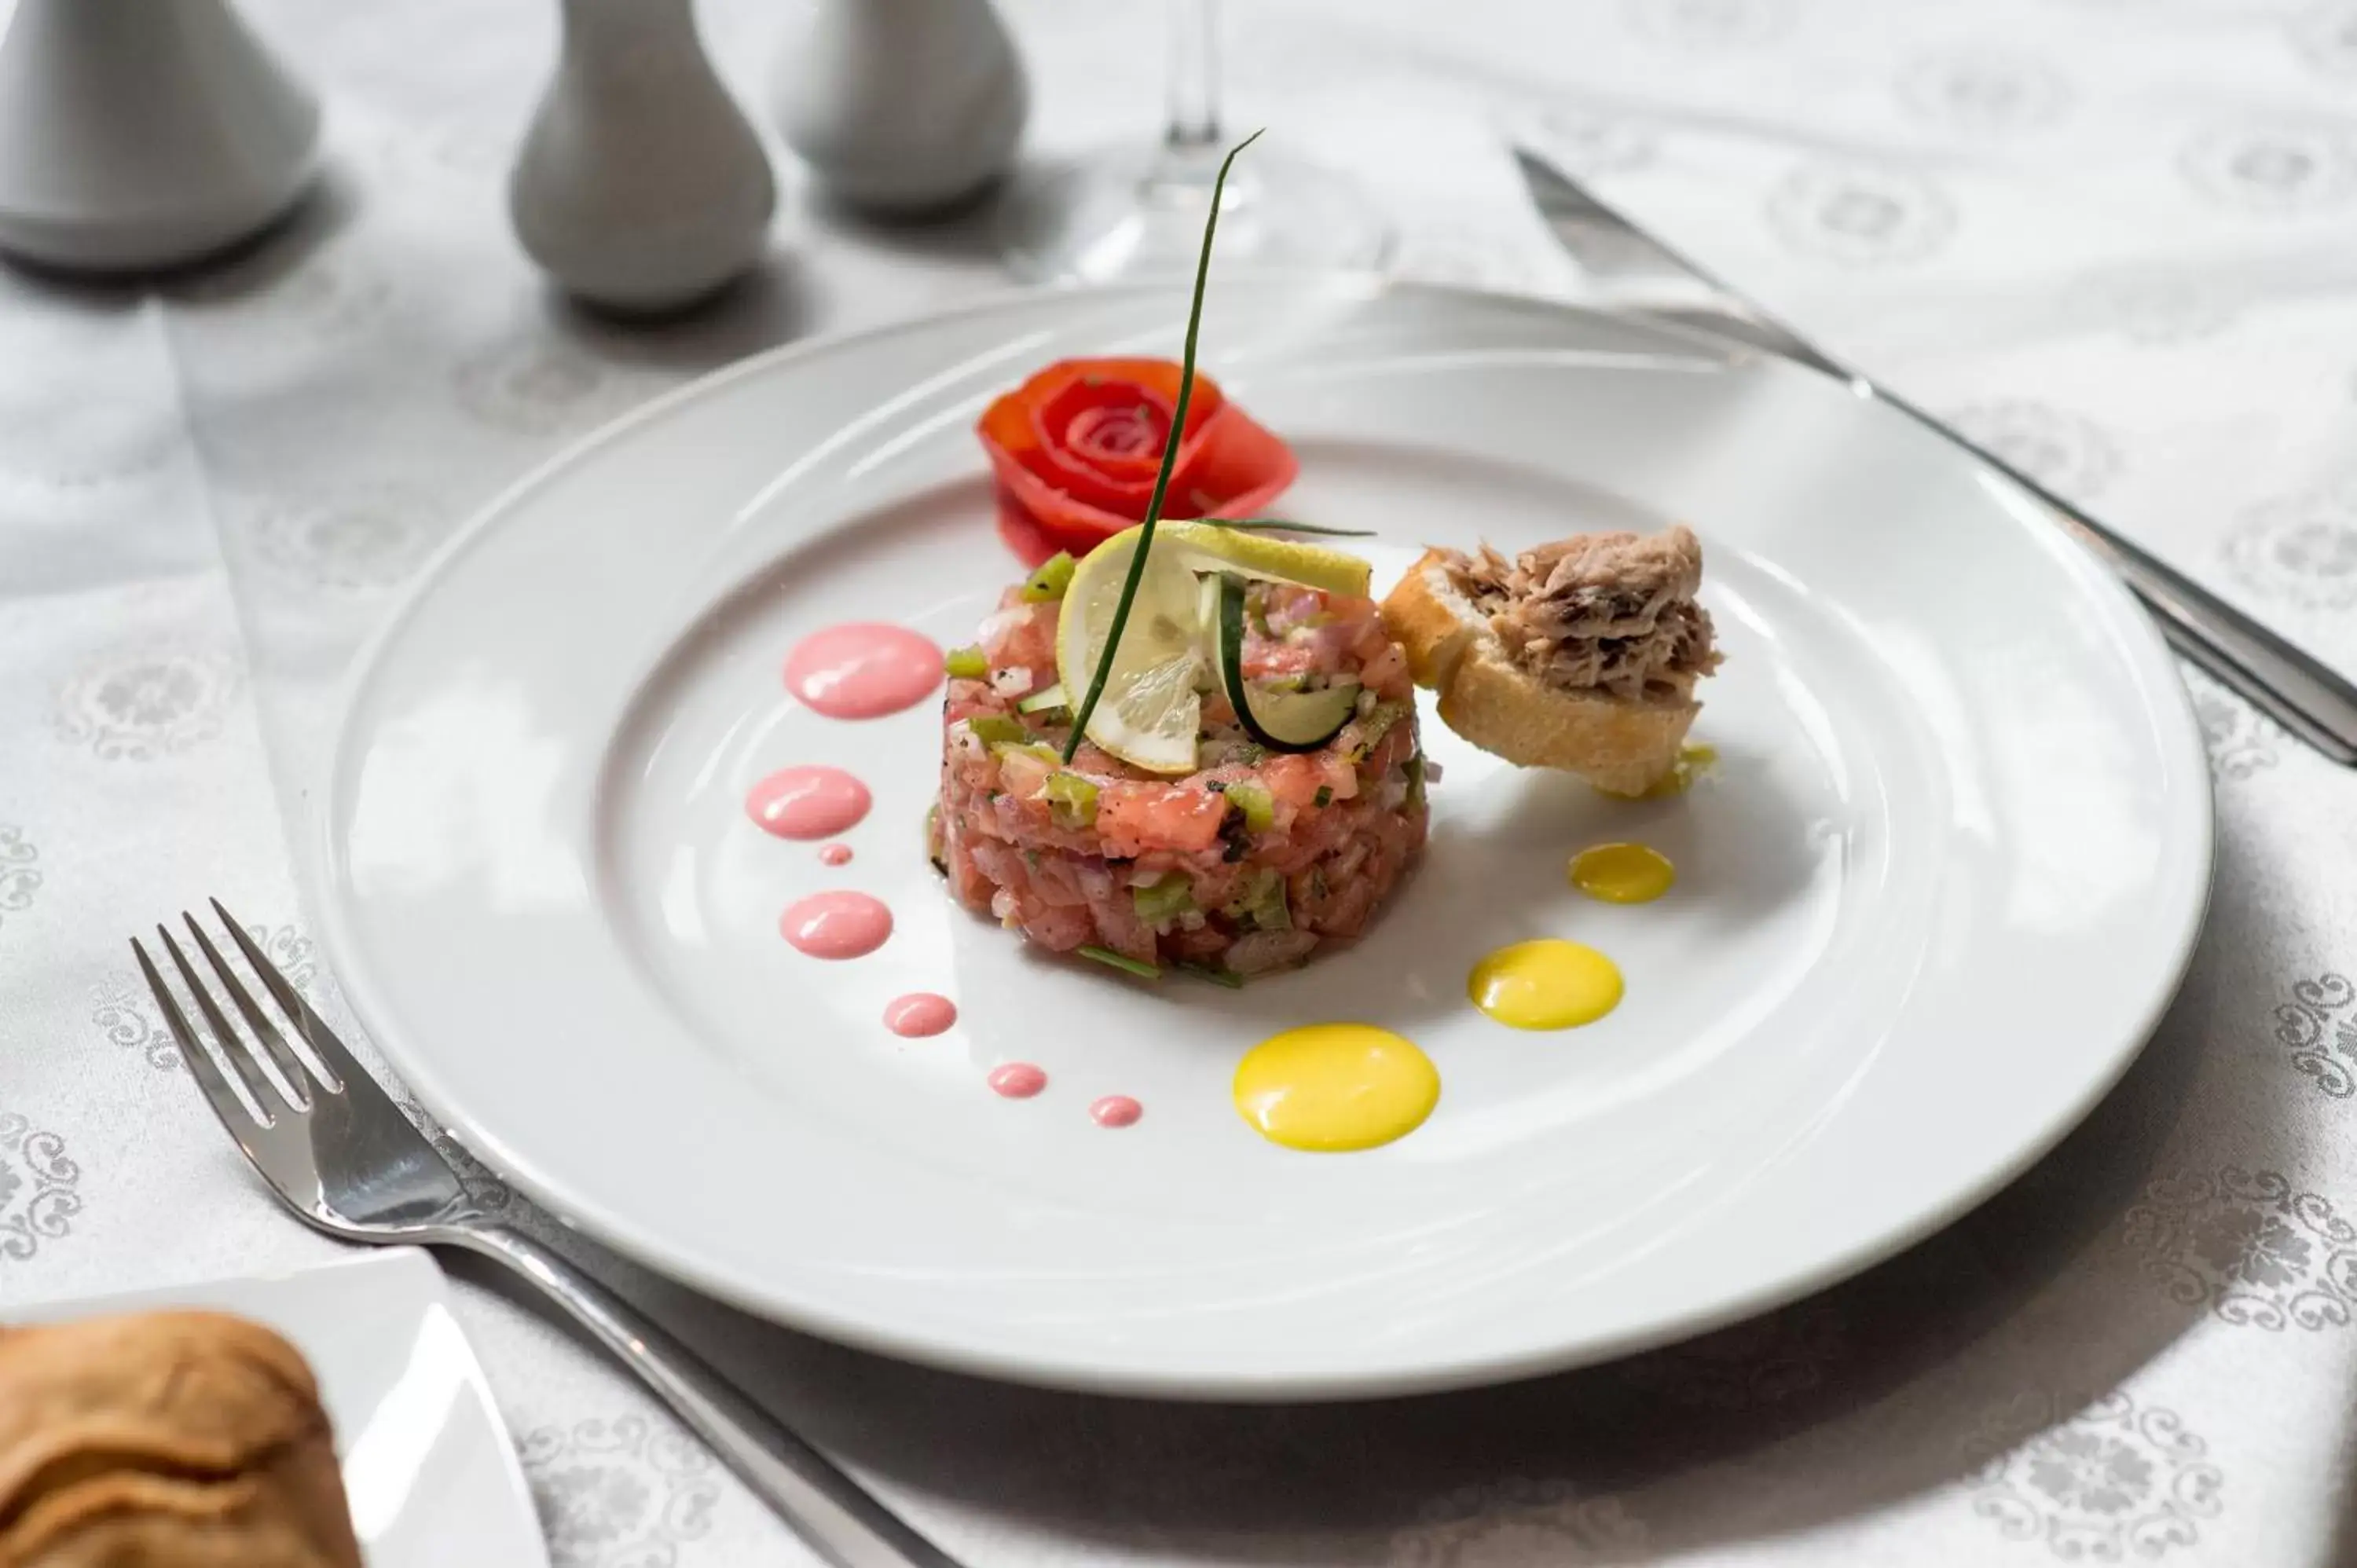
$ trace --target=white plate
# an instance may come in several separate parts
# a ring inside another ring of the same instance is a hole
[[[9,1308],[10,1321],[30,1323],[176,1307],[209,1308],[236,1314],[277,1329],[301,1351],[314,1371],[334,1430],[353,1522],[370,1568],[544,1568],[547,1558],[523,1474],[473,1353],[449,1308],[445,1278],[426,1252],[400,1247],[289,1273],[188,1284],[131,1294]]]
[[[1185,1397],[1318,1397],[1439,1387],[1564,1367],[1692,1332],[1825,1283],[1953,1219],[2050,1148],[2124,1070],[2172,992],[2198,930],[2211,865],[2208,775],[2171,660],[2128,597],[2022,496],[1902,420],[1803,371],[1573,309],[1449,291],[1337,279],[1215,287],[1206,365],[1303,456],[1296,514],[1377,529],[1386,578],[1424,539],[1515,546],[1594,525],[1690,520],[1703,534],[1727,654],[1696,733],[1723,754],[1717,777],[1684,800],[1632,807],[1489,761],[1425,720],[1442,782],[1425,865],[1359,947],[1236,994],[1177,981],[1156,991],[1033,954],[950,904],[921,857],[918,823],[934,784],[939,731],[931,706],[856,725],[818,718],[786,697],[778,666],[800,634],[841,619],[890,618],[963,643],[1018,568],[998,542],[972,421],[987,395],[1055,356],[1175,349],[1181,300],[1172,290],[1041,295],[755,359],[637,413],[517,488],[453,544],[361,666],[324,811],[327,929],[347,990],[414,1087],[470,1144],[542,1198],[644,1261],[757,1312],[885,1351],[1018,1379]],[[1231,1109],[1228,1079],[1244,1048],[1283,1026],[1359,1016],[1402,1027],[1439,1063],[1444,1099],[1421,1131],[1372,1154],[1311,1157],[1263,1143]],[[1627,1001],[1596,1026],[1554,1036],[1505,1031],[1464,1003],[1467,967],[1493,943],[1557,931],[1603,947],[1627,973]],[[877,793],[845,870],[751,829],[738,802],[754,778],[798,761],[848,763]],[[899,929],[873,958],[830,965],[789,950],[774,922],[791,897],[833,884],[887,897]],[[1566,852],[1604,836],[1652,840],[1682,868],[1672,897],[1633,909],[1587,903],[1564,884]],[[899,1041],[878,1023],[887,998],[920,987],[953,993],[964,1019],[942,1038]],[[1049,1091],[1020,1104],[985,1092],[984,1071],[1013,1057],[1046,1067]],[[1145,1101],[1137,1127],[1099,1130],[1083,1108],[1113,1090]]]

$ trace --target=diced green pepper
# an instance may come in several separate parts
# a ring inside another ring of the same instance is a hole
[[[1405,765],[1407,785],[1405,800],[1406,809],[1412,811],[1422,810],[1426,803],[1426,786],[1424,758],[1419,750],[1409,757]]]
[[[1060,769],[1049,776],[1043,787],[1043,793],[1057,824],[1067,829],[1085,829],[1092,825],[1096,818],[1098,786],[1082,775]]]
[[[1019,592],[1020,600],[1028,603],[1040,603],[1062,598],[1073,575],[1076,564],[1069,553],[1060,552],[1045,561],[1027,581]]]
[[[1274,798],[1265,786],[1247,780],[1238,780],[1227,784],[1223,792],[1227,800],[1238,809],[1247,830],[1256,832],[1268,831],[1274,824]]]
[[[949,649],[944,657],[944,666],[947,676],[958,679],[985,679],[990,671],[987,660],[978,645]]]
[[[1292,929],[1285,877],[1270,866],[1256,867],[1240,897],[1222,912],[1256,930],[1280,931]]]
[[[1153,884],[1132,887],[1134,908],[1139,919],[1148,925],[1157,925],[1195,910],[1197,907],[1192,896],[1191,878],[1182,872],[1175,871],[1165,874]]]
[[[1069,702],[1063,686],[1059,682],[1022,699],[1017,704],[1018,713],[1025,714],[1060,715],[1069,717]]]
[[[1019,745],[1028,743],[1032,738],[1031,733],[1017,719],[1001,714],[978,714],[970,718],[967,722],[973,733],[985,743]]]

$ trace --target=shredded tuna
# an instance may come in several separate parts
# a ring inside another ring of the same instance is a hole
[[[1618,532],[1576,536],[1529,550],[1510,561],[1485,543],[1474,557],[1450,552],[1448,568],[1452,583],[1482,612],[1510,653],[1530,671],[1566,690],[1598,690],[1630,701],[1688,701],[1697,681],[1718,665],[1710,617],[1695,600],[1703,572],[1700,544],[1689,529],[1678,524],[1654,535]]]

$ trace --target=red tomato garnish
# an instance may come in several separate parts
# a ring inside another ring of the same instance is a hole
[[[990,403],[976,427],[1007,500],[1029,527],[1019,530],[1002,521],[1007,538],[1083,554],[1108,535],[1142,521],[1170,432],[1182,373],[1174,361],[1141,358],[1060,360]],[[1199,371],[1162,516],[1172,518],[1246,514],[1263,509],[1292,482],[1298,464],[1283,441],[1227,401],[1214,381]]]

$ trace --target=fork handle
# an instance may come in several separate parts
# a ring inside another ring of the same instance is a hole
[[[492,1223],[453,1227],[443,1239],[510,1265],[628,1366],[824,1560],[839,1568],[962,1568],[959,1563],[892,1513],[825,1456],[734,1389],[707,1364],[619,1297],[552,1251],[512,1229]]]

